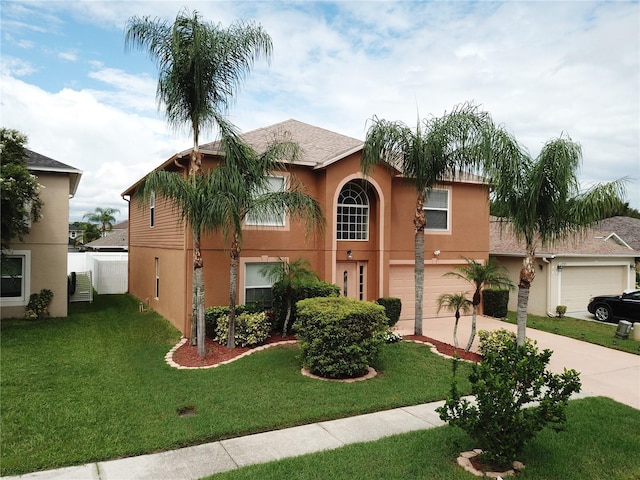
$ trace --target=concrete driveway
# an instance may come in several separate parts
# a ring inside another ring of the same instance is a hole
[[[539,349],[550,349],[554,352],[550,359],[549,369],[555,373],[561,373],[565,368],[577,370],[580,374],[583,393],[599,396],[605,396],[640,410],[640,356],[537,330],[528,327],[527,336],[537,341]],[[454,317],[448,318],[428,318],[423,320],[423,335],[451,344],[453,344],[453,335]],[[477,316],[477,330],[494,330],[502,328],[516,332],[517,326],[491,317]],[[458,338],[460,346],[465,347],[471,331],[471,316],[465,316],[460,319],[458,330]],[[478,340],[477,335],[471,350],[478,351]],[[406,335],[414,332],[400,331]]]

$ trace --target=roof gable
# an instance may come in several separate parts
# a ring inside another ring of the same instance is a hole
[[[640,250],[640,219],[631,217],[617,216],[602,220],[598,225],[598,229],[605,231],[615,232],[622,240],[636,250]]]
[[[25,148],[26,155],[25,160],[28,169],[32,171],[63,173],[69,174],[70,180],[69,195],[75,195],[82,173],[82,171],[33,151]]]

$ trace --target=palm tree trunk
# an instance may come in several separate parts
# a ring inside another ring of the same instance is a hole
[[[459,310],[456,310],[455,315],[455,321],[453,335],[454,341],[454,345],[457,349],[459,345],[457,337],[458,321],[459,323],[460,314]]]
[[[526,329],[528,302],[531,284],[534,280],[535,274],[534,257],[535,253],[532,247],[528,246],[527,251],[527,255],[523,261],[523,267],[520,272],[520,279],[518,287],[517,308],[517,346],[524,346],[526,339]]]
[[[205,345],[205,323],[204,312],[205,308],[204,287],[203,262],[201,252],[199,234],[194,239],[194,286],[196,301],[197,333],[197,351],[198,355],[203,356],[206,354]]]
[[[197,284],[196,275],[196,271],[194,267],[192,274],[192,306],[191,317],[190,340],[190,346],[197,346],[197,295],[196,282]]]
[[[227,348],[231,349],[235,348],[235,325],[237,284],[240,252],[237,233],[234,233],[230,254],[231,259],[230,268],[230,285],[229,308],[228,339],[227,337]]]
[[[467,352],[470,350],[476,334],[476,321],[477,309],[477,305],[473,305],[472,320],[472,324],[471,333],[466,347],[465,350]]]
[[[283,337],[286,336],[287,331],[288,327],[288,324],[290,320],[292,309],[292,302],[291,295],[288,295],[287,304],[287,310],[284,323],[282,335]]]
[[[414,268],[415,284],[415,314],[414,335],[423,335],[423,330],[422,326],[423,320],[423,302],[424,280],[424,229],[426,225],[426,220],[423,208],[425,199],[424,192],[418,195],[416,202],[416,209],[414,218],[415,232],[415,264]]]

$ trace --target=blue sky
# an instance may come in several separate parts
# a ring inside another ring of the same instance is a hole
[[[127,217],[127,204],[119,194],[174,153],[191,147],[189,133],[169,130],[155,102],[156,68],[140,51],[124,52],[124,31],[127,20],[133,15],[174,19],[181,7],[198,10],[204,18],[227,26],[238,19],[260,22],[274,40],[272,62],[258,62],[240,91],[229,117],[243,132],[292,118],[364,140],[367,120],[374,116],[415,125],[417,119],[440,114],[467,100],[482,105],[535,156],[546,141],[566,133],[583,146],[583,164],[579,177],[584,186],[629,176],[628,199],[632,207],[640,209],[640,10],[638,2],[439,2],[390,2],[368,1],[336,2],[289,2],[51,1],[0,1],[0,121],[3,127],[15,128],[29,135],[29,148],[84,171],[77,195],[70,201],[70,219],[77,220],[97,206],[120,208],[119,220]],[[215,139],[215,130],[203,135],[203,143]]]

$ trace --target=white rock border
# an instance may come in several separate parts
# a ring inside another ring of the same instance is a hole
[[[265,344],[251,349],[229,360],[211,365],[200,366],[192,367],[180,365],[173,360],[173,355],[175,351],[187,342],[189,338],[182,337],[178,343],[173,347],[169,351],[165,356],[165,360],[168,365],[174,368],[184,370],[194,370],[215,368],[219,366],[228,364],[241,358],[248,356],[255,352],[264,350],[268,348],[281,345],[297,343],[297,340],[289,340]]]
[[[483,472],[476,470],[471,462],[471,459],[481,454],[483,450],[479,449],[474,449],[474,450],[461,453],[457,460],[458,465],[459,465],[467,471],[478,477],[501,479],[503,477],[514,476],[518,472],[525,468],[524,464],[518,461],[513,461],[513,468],[503,472]]]
[[[306,376],[313,379],[336,382],[350,383],[367,380],[373,378],[377,375],[377,371],[369,366],[366,374],[359,377],[352,378],[338,379],[327,378],[319,376],[313,374],[304,366],[301,370],[302,375]]]

